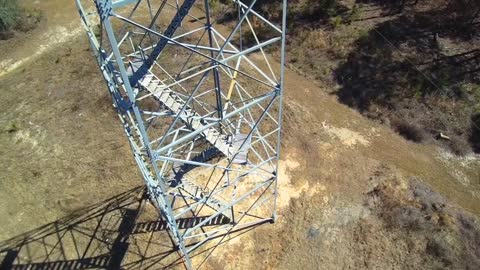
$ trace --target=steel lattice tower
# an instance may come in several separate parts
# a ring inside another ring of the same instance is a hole
[[[152,200],[168,224],[169,233],[183,256],[186,268],[193,268],[191,256],[196,249],[208,241],[215,241],[236,230],[276,220],[277,178],[281,128],[285,51],[286,1],[275,1],[277,24],[265,18],[257,0],[232,0],[220,5],[218,1],[200,0],[75,0],[93,51],[132,149],[134,157],[140,169]],[[274,57],[266,54],[266,50],[275,50]],[[190,220],[187,225],[177,220]]]

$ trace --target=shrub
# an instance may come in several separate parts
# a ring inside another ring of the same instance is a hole
[[[470,153],[471,153],[471,146],[465,138],[455,137],[457,136],[453,137],[449,143],[449,147],[453,154],[454,154],[458,156],[464,156]]]
[[[31,9],[25,9],[21,8],[16,0],[0,0],[0,35],[3,36],[11,30],[15,28],[17,30],[26,32],[34,28],[41,18],[41,14],[39,11]]]
[[[350,22],[356,21],[360,19],[361,15],[361,11],[360,7],[356,4],[354,4],[350,12],[349,17]]]
[[[14,122],[9,122],[5,129],[6,132],[9,133],[14,133],[19,130],[19,129],[18,125]]]
[[[470,142],[473,149],[475,153],[480,153],[480,113],[475,113],[471,118],[471,125]]]
[[[425,133],[421,128],[416,125],[409,123],[405,120],[394,120],[396,121],[392,121],[392,125],[396,132],[402,136],[406,139],[415,142],[421,142],[425,140]]]
[[[6,31],[14,27],[17,22],[21,12],[20,8],[16,0],[0,0],[0,31]]]
[[[40,11],[35,9],[22,9],[16,26],[15,25],[15,29],[21,31],[26,32],[31,30],[35,28],[40,21],[42,17],[42,15]]]
[[[335,16],[330,19],[330,23],[334,29],[336,29],[343,25],[343,20],[341,16]]]

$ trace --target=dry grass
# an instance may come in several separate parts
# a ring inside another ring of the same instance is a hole
[[[417,241],[416,245],[411,244],[418,247],[418,242],[425,243],[423,250],[416,250],[427,255],[426,260],[432,266],[451,269],[471,269],[480,266],[480,255],[477,250],[480,245],[480,228],[478,222],[470,215],[460,210],[448,206],[446,199],[418,180],[411,179],[406,189],[402,187],[400,183],[394,180],[377,185],[373,190],[368,193],[368,202],[374,213],[383,220],[388,230],[395,231],[402,230],[412,242]]]

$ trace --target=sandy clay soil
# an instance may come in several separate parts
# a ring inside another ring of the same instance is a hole
[[[409,142],[385,127],[366,119],[355,111],[341,104],[322,86],[287,69],[281,171],[279,179],[279,222],[261,225],[220,245],[202,265],[204,269],[480,269],[480,160],[478,156],[458,157],[436,148]],[[80,25],[73,1],[23,1],[42,11],[44,16],[37,29],[0,43],[0,261],[6,269],[26,269],[30,267],[68,269],[142,269],[183,268],[165,233],[163,223],[155,219],[155,212],[142,195],[141,179],[95,63]],[[205,259],[205,253],[193,259],[198,264]]]

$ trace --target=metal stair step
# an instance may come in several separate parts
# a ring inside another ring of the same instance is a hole
[[[198,198],[202,199],[208,196],[209,194],[208,192],[203,189],[203,188],[192,182],[184,178],[183,177],[182,182],[182,183],[180,187],[182,189],[191,195]],[[218,211],[222,208],[224,208],[227,204],[221,200],[212,196],[207,199],[206,204],[208,206],[217,211]],[[229,210],[227,210],[222,214],[232,220],[231,214]]]
[[[160,88],[164,87],[160,81],[155,79],[151,79],[148,84],[141,84],[148,92],[155,93],[154,96],[161,102],[170,110],[176,114],[180,113],[181,108],[185,105],[183,99],[176,95],[170,90]],[[229,146],[226,139],[226,135],[222,135],[214,128],[208,128],[203,131],[203,135],[204,135],[207,141],[219,149],[224,155],[229,156]],[[194,130],[201,129],[204,125],[199,119],[200,115],[196,113],[193,109],[189,108],[190,109],[184,111],[180,116],[181,120],[189,127]]]

